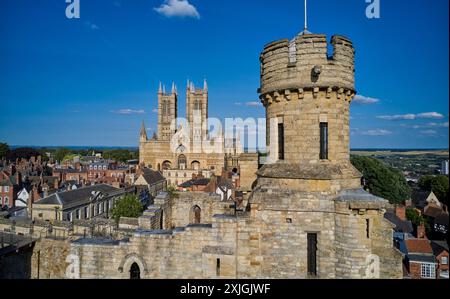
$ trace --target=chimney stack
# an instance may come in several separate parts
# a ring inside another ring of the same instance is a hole
[[[427,239],[426,235],[425,226],[424,222],[421,222],[419,226],[417,228],[417,238],[420,239]]]
[[[406,221],[407,220],[406,215],[406,207],[402,205],[397,205],[395,208],[395,213],[402,221]]]

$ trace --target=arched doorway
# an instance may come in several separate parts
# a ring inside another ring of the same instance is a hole
[[[200,224],[201,222],[201,208],[197,205],[192,208],[192,223],[196,224]]]
[[[130,268],[130,279],[138,279],[142,278],[140,276],[140,269],[137,263],[136,262],[132,264]]]

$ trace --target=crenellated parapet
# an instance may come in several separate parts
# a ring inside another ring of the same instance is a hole
[[[344,96],[345,99],[351,100],[351,96],[355,94],[354,69],[354,59],[355,51],[352,43],[348,38],[336,35],[332,37],[331,44],[333,51],[331,55],[327,54],[329,45],[325,35],[313,34],[307,34],[305,35],[299,35],[291,41],[284,39],[267,44],[260,56],[261,68],[261,86],[259,90],[260,95],[262,101],[280,100],[284,98],[289,101],[291,93],[298,93],[300,98],[303,92],[308,91],[324,91],[330,93],[335,91]]]

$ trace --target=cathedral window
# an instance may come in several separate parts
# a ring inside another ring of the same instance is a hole
[[[194,110],[201,110],[202,108],[201,102],[198,100],[197,99],[194,103]]]
[[[164,100],[162,104],[162,112],[163,116],[167,117],[168,115],[169,117],[169,104],[167,100]]]

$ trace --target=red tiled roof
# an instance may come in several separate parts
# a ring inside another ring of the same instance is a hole
[[[429,240],[425,239],[408,239],[404,241],[407,248],[408,254],[416,253],[427,254],[433,254],[433,251]]]

